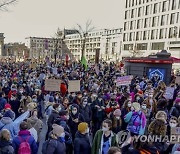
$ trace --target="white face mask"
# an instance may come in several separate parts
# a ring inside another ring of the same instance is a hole
[[[86,132],[88,135],[89,131],[89,128],[87,128]]]
[[[169,124],[171,128],[173,128],[177,126],[177,124],[171,123]]]
[[[59,136],[63,138],[65,137],[65,133],[64,132]]]
[[[119,120],[120,118],[121,117],[117,117],[115,118]]]
[[[131,105],[132,104],[128,103],[128,107],[131,107]]]
[[[83,104],[85,107],[87,105],[87,101],[84,101]]]
[[[142,105],[142,109],[146,109],[147,108],[146,105]]]
[[[102,127],[102,131],[105,132],[109,130],[108,128]]]
[[[33,102],[37,102],[37,99],[33,99]]]
[[[69,115],[68,116],[67,114],[66,119],[69,120]]]
[[[76,115],[77,111],[72,111],[72,114],[75,115]]]

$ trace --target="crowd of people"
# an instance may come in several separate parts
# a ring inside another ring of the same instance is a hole
[[[122,76],[121,67],[113,63],[108,64],[104,62],[98,65],[98,72],[93,65],[86,68],[79,63],[74,62],[68,65],[62,63],[56,64],[52,63],[48,65],[44,64],[37,64],[36,68],[31,68],[29,62],[23,63],[0,63],[0,154],[38,154],[36,153],[48,154],[126,154],[130,153],[135,154],[173,154],[180,153],[180,143],[158,142],[147,142],[135,141],[135,136],[142,135],[153,135],[170,136],[172,128],[176,127],[180,127],[180,86],[175,81],[175,77],[172,77],[171,83],[167,85],[163,81],[159,81],[157,85],[145,76],[143,78],[135,77],[132,80],[130,85],[118,86],[116,84],[118,77]],[[45,84],[45,79],[57,79],[61,80],[60,91],[53,92],[51,91],[46,91]],[[68,92],[69,80],[80,80],[80,91],[76,92]],[[118,133],[122,131],[129,131],[130,137],[124,143],[120,144],[118,137]],[[165,96],[167,86],[168,86],[174,88],[173,98],[168,100]],[[42,131],[43,127],[47,127],[47,132]],[[44,142],[41,136],[46,137]]]

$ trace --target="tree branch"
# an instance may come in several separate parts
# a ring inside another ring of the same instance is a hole
[[[18,1],[16,0],[0,0],[0,10],[8,11],[7,6],[14,4]]]

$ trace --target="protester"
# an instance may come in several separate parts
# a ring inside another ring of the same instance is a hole
[[[117,147],[111,147],[108,152],[108,154],[121,154],[121,150]]]

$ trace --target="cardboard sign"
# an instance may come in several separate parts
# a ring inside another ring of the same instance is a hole
[[[172,87],[168,87],[167,86],[166,91],[164,95],[165,98],[169,100],[172,99],[173,99],[174,91],[175,89]]]
[[[53,79],[46,79],[45,82],[45,90],[48,91],[60,91],[60,88],[61,80]]]
[[[116,86],[128,85],[131,84],[131,80],[133,79],[133,76],[121,76],[123,77],[118,77],[116,81]]]
[[[179,138],[180,134],[180,127],[173,127],[175,128],[171,128],[171,136],[175,136],[176,138],[175,137],[173,141],[171,141],[172,144],[179,143],[180,136]]]
[[[76,92],[80,91],[80,80],[71,80],[70,82],[69,80],[68,92]]]
[[[175,83],[180,84],[180,76],[176,76],[176,78]]]

